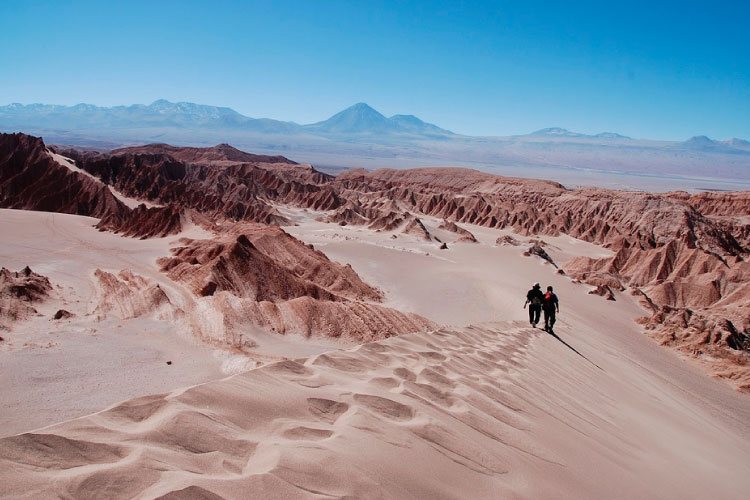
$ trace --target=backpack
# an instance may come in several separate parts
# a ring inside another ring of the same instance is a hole
[[[554,294],[551,292],[546,292],[543,299],[543,305],[547,308],[553,308],[554,306]]]

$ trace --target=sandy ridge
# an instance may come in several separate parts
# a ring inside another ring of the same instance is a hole
[[[33,433],[0,440],[0,496],[18,498],[168,498],[167,494],[214,498],[314,499],[321,498],[602,498],[703,498],[710,493],[737,499],[750,481],[740,473],[742,460],[750,458],[750,445],[731,428],[714,422],[712,432],[705,432],[706,411],[679,397],[666,405],[679,417],[667,427],[653,418],[666,409],[652,400],[664,394],[662,387],[633,387],[627,377],[622,381],[619,365],[602,355],[567,343],[564,332],[558,339],[511,322],[407,335],[302,359],[282,361],[220,381],[125,402],[102,412]],[[701,455],[683,453],[696,446]]]

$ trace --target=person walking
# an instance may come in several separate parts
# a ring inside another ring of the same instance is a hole
[[[547,292],[543,295],[542,302],[542,309],[544,313],[545,326],[544,330],[549,333],[553,333],[553,327],[556,320],[556,313],[559,313],[559,302],[558,297],[554,294],[552,286],[547,286]]]
[[[527,303],[529,306],[529,319],[531,326],[535,328],[539,321],[544,294],[542,293],[540,284],[538,282],[533,284],[532,288],[527,292],[526,301],[523,307],[526,308]]]

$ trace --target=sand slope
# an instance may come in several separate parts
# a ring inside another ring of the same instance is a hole
[[[45,300],[33,303],[33,312],[22,321],[0,322],[0,436],[15,434],[95,412],[121,400],[217,379],[257,365],[259,357],[250,358],[227,347],[204,344],[197,336],[219,320],[200,307],[190,291],[169,279],[160,270],[156,259],[170,255],[169,250],[182,236],[196,238],[213,236],[196,227],[187,228],[179,235],[160,239],[138,240],[95,230],[96,219],[62,214],[0,209],[0,266],[16,272],[27,266],[50,281],[52,288]],[[331,350],[339,344],[320,339],[313,342],[304,342],[294,336],[273,338],[260,332],[256,337],[262,360],[281,359],[279,355],[300,356]],[[59,309],[69,311],[74,316],[57,321],[52,318]]]
[[[303,359],[278,362],[222,381],[130,401],[103,412],[34,433],[0,440],[0,495],[9,498],[246,498],[279,499],[361,498],[397,499],[598,498],[742,498],[750,484],[744,468],[750,459],[750,439],[735,422],[714,418],[702,404],[690,400],[633,364],[623,371],[623,362],[612,356],[586,350],[579,354],[559,339],[517,323],[494,324],[408,335]]]

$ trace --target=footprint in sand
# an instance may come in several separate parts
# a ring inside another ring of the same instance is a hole
[[[334,424],[349,408],[348,404],[327,399],[315,398],[307,398],[309,412],[320,420],[330,424]]]
[[[152,443],[157,443],[162,447],[189,454],[202,454],[214,452],[233,457],[248,457],[259,444],[245,439],[237,434],[232,427],[222,423],[215,418],[196,411],[182,411],[161,422],[159,426],[140,435]]]
[[[412,419],[415,413],[412,407],[389,399],[377,396],[362,394],[354,394],[354,400],[365,408],[393,420],[402,421],[407,421]]]
[[[301,426],[286,430],[283,434],[283,437],[292,440],[321,440],[333,436],[333,431],[324,429],[318,429]]]
[[[435,387],[446,389],[455,389],[456,383],[452,380],[444,375],[444,370],[442,374],[440,371],[433,368],[425,368],[419,372],[419,377]]]
[[[167,405],[166,394],[156,394],[133,399],[102,413],[101,416],[111,420],[123,420],[133,422],[141,422],[151,417]]]
[[[59,498],[91,499],[110,498],[141,498],[143,492],[161,479],[161,472],[154,469],[140,468],[135,462],[116,469],[107,469],[82,475],[72,481],[66,490],[58,493]]]
[[[437,362],[442,362],[448,358],[444,355],[434,351],[422,351],[417,353],[420,356],[427,359]]]
[[[309,376],[315,374],[312,370],[300,363],[293,360],[286,360],[270,364],[265,368],[274,373],[283,375],[287,374],[292,375],[298,375]]]
[[[337,370],[346,372],[359,373],[365,370],[375,369],[376,363],[367,361],[362,358],[355,358],[339,353],[335,354],[322,354],[316,357],[312,363],[313,365],[329,367]]]
[[[382,388],[387,389],[393,389],[399,386],[400,382],[396,379],[392,377],[374,377],[369,380],[369,383]]]
[[[396,377],[413,382],[416,381],[416,374],[406,368],[400,367],[393,370],[393,373]]]
[[[3,446],[0,450],[0,459],[7,460],[11,462],[22,462],[28,466],[53,470],[66,469],[93,464],[108,464],[118,462],[127,455],[128,450],[123,447],[88,441],[72,439],[54,434],[45,434],[27,433],[3,439]]]
[[[183,489],[170,492],[155,499],[156,500],[182,500],[186,499],[203,500],[224,500],[224,498],[209,491],[203,488],[194,485]]]
[[[357,349],[357,351],[361,351],[371,353],[385,353],[392,350],[389,346],[381,344],[382,343],[373,342],[372,343],[364,344]]]
[[[455,398],[449,395],[449,393],[427,384],[423,384],[410,382],[406,382],[404,386],[406,390],[402,393],[406,396],[419,400],[421,399],[444,408],[451,408],[455,403]]]

